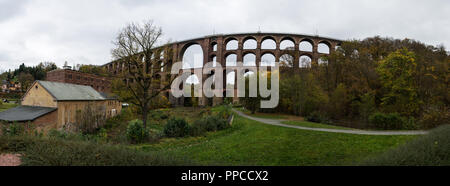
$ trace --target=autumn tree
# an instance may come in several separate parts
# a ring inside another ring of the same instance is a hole
[[[123,72],[117,76],[123,81],[116,82],[122,86],[114,92],[125,102],[127,102],[137,106],[142,114],[142,119],[144,127],[147,127],[147,118],[152,101],[163,91],[167,90],[170,86],[170,82],[160,85],[161,77],[160,73],[162,68],[166,69],[167,63],[162,63],[160,59],[164,58],[169,59],[172,52],[169,47],[162,46],[158,47],[156,46],[161,39],[162,33],[162,29],[153,24],[153,21],[146,21],[142,23],[131,23],[122,29],[113,42],[115,47],[112,51],[112,55],[115,60],[125,67]],[[166,78],[170,80],[170,77]]]
[[[18,80],[21,85],[21,91],[23,92],[27,90],[28,90],[28,89],[34,81],[34,77],[30,74],[29,73],[21,72],[18,77]]]
[[[415,78],[417,65],[416,60],[415,54],[404,48],[405,49],[400,49],[389,55],[386,59],[382,60],[377,68],[377,71],[380,76],[380,80],[386,93],[382,99],[382,105],[386,107],[388,111],[393,112],[397,112],[402,113],[406,115],[410,115],[418,113],[419,103]]]

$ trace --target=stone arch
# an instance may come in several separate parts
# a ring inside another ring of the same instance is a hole
[[[186,82],[186,84],[190,85],[195,84],[193,85],[198,84],[200,83],[199,80],[199,79],[196,74],[191,74],[191,75],[187,77]]]
[[[257,49],[257,41],[254,37],[250,36],[248,37],[246,37],[243,41],[243,49]]]
[[[249,53],[245,53],[243,59],[243,66],[256,66],[256,55],[254,53],[248,52]]]
[[[308,39],[302,39],[299,44],[299,49],[300,51],[309,52],[313,52],[313,50],[314,42],[312,40]]]
[[[181,51],[180,56],[180,61],[182,61],[183,65],[183,69],[199,68],[203,67],[203,62],[204,64],[203,57],[204,51],[200,44],[194,42],[184,45],[184,46]]]
[[[327,41],[320,41],[318,45],[317,52],[323,54],[330,54],[331,50],[331,44]]]
[[[281,40],[280,45],[280,50],[294,50],[295,48],[295,40],[289,37],[285,37]]]
[[[299,61],[299,67],[302,68],[310,68],[311,66],[312,60],[312,56],[307,54],[304,54],[300,56]]]
[[[275,66],[276,58],[274,54],[270,52],[266,52],[261,55],[261,59],[260,66]]]
[[[264,37],[261,41],[261,49],[266,49],[273,50],[277,49],[277,44],[276,39],[271,36],[268,36]]]
[[[237,50],[239,47],[239,43],[237,39],[233,37],[231,37],[225,40],[225,46],[226,50]]]
[[[233,53],[230,53],[226,55],[225,58],[225,66],[236,66],[237,60],[237,54]]]
[[[213,63],[213,67],[216,67],[217,61],[217,56],[215,55],[211,55],[209,59],[210,60],[208,61]]]
[[[226,85],[230,84],[235,85],[236,83],[235,84],[236,80],[236,73],[233,69],[233,71],[228,71],[226,74]]]
[[[217,42],[212,42],[210,46],[211,47],[211,51],[216,52],[218,48],[218,46]]]
[[[289,67],[293,67],[294,61],[294,56],[293,56],[290,54],[284,54],[280,56],[279,60],[280,66]]]

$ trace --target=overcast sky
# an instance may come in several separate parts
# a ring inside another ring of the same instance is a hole
[[[59,67],[66,61],[70,64],[104,64],[111,60],[110,50],[113,46],[111,42],[117,34],[120,28],[131,22],[153,19],[157,25],[162,27],[164,34],[164,41],[169,40],[177,41],[218,33],[257,32],[260,26],[261,32],[284,32],[289,33],[316,34],[341,39],[361,39],[377,35],[399,38],[412,38],[431,45],[437,45],[442,44],[448,48],[450,44],[450,0],[314,0],[310,1],[296,0],[273,0],[269,1],[255,0],[139,0],[0,0],[0,70],[17,68],[19,64],[24,63],[31,66],[43,61],[55,61]]]

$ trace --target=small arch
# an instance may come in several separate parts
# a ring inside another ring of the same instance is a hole
[[[215,52],[217,51],[217,48],[218,46],[216,42],[212,42],[214,43],[211,43],[211,50]]]
[[[269,36],[269,37],[264,38],[262,41],[261,45],[261,49],[276,49],[277,45],[275,39]]]
[[[257,43],[256,39],[252,37],[247,37],[249,38],[244,39],[243,49],[256,49],[257,47]]]
[[[275,62],[276,60],[275,55],[274,55],[271,53],[266,53],[261,56],[261,61],[260,66],[275,66]]]
[[[189,85],[195,85],[200,83],[199,81],[199,77],[198,79],[197,75],[193,74],[189,76],[186,80],[186,84]]]
[[[230,71],[232,72],[228,72],[226,76],[226,84],[229,85],[229,84],[231,85],[235,85],[236,76],[236,72],[234,71]]]
[[[248,53],[244,55],[243,60],[243,66],[256,66],[256,55],[252,53]]]
[[[233,53],[229,54],[226,56],[226,66],[236,66],[237,64],[236,65],[237,61],[237,55]]]
[[[301,57],[300,55],[299,63],[299,67],[302,68],[310,68],[311,66],[312,59],[311,56],[307,55],[302,55]]]
[[[234,38],[229,38],[231,39],[227,40],[226,45],[226,50],[237,50],[238,48],[238,40]]]
[[[299,45],[299,50],[302,51],[309,52],[313,52],[313,41],[312,41],[308,39],[305,39],[301,41]]]
[[[163,60],[164,58],[165,53],[163,49],[160,53],[160,59]]]
[[[328,60],[324,57],[320,57],[318,60],[318,64],[321,65],[327,65],[328,64]]]
[[[288,54],[285,54],[281,56],[279,60],[280,66],[288,67],[292,67],[294,63],[294,57],[292,55]]]
[[[282,40],[280,44],[280,49],[283,50],[294,50],[295,48],[295,44],[294,40],[293,40],[289,38],[286,38]]]
[[[330,54],[330,47],[331,49],[330,45],[331,46],[328,42],[324,41],[323,41],[319,43],[318,46],[318,53],[325,54]]]
[[[204,67],[203,66],[203,50],[200,44],[195,43],[191,43],[191,44],[185,46],[182,51],[182,55],[183,69],[198,68]]]

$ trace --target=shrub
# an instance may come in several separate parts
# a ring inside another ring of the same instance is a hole
[[[127,127],[126,133],[127,135],[127,139],[130,140],[131,143],[141,143],[149,139],[149,130],[148,128],[144,128],[143,122],[140,120],[137,119],[135,120],[130,121]]]
[[[8,137],[0,136],[0,152],[12,152],[24,154],[22,157],[22,165],[25,166],[164,166],[187,165],[193,165],[192,161],[185,158],[187,157],[177,156],[163,152],[145,152],[136,150],[125,146],[117,145],[100,144],[87,141],[74,141],[55,138],[38,138],[26,136],[14,137]]]
[[[387,130],[404,129],[414,129],[417,127],[416,126],[413,119],[409,119],[409,120],[403,117],[402,117],[397,113],[391,113],[387,114],[381,113],[374,113],[369,117],[369,121],[375,128]]]
[[[310,113],[306,118],[306,120],[310,122],[321,123],[329,124],[332,123],[325,114],[322,113],[317,111],[314,111]]]
[[[363,165],[380,166],[450,166],[450,125],[446,125],[437,128],[433,130],[428,134],[417,138],[395,149],[391,150],[376,157],[368,159],[362,163]]]
[[[450,113],[448,108],[427,108],[424,112],[422,117],[421,118],[420,123],[423,128],[428,128],[426,129],[433,128],[434,128],[440,125],[447,124],[449,124],[450,117]]]
[[[168,120],[164,128],[163,132],[165,136],[170,137],[183,137],[189,134],[189,129],[190,129],[189,125],[187,121],[183,119],[173,118],[172,118]]]
[[[11,124],[6,124],[2,125],[2,134],[6,136],[14,136],[23,135],[25,132],[25,126],[24,128],[23,124],[13,123]]]
[[[193,126],[191,128],[191,135],[194,136],[202,135],[206,132],[209,132],[221,130],[228,128],[230,126],[227,119],[225,119],[220,115],[214,115],[210,116],[206,116],[194,122]]]

